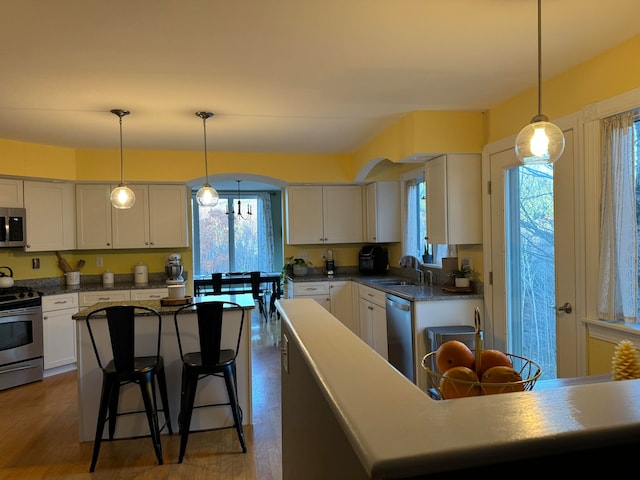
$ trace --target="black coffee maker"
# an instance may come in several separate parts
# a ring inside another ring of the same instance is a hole
[[[325,269],[326,273],[330,276],[334,275],[335,271],[335,262],[334,262],[332,250],[329,250],[326,257],[324,258],[325,262]]]

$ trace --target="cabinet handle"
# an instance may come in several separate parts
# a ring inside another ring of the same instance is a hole
[[[43,320],[47,320],[48,318],[48,316],[43,316]]]

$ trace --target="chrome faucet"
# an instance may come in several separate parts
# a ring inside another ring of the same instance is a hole
[[[428,278],[427,285],[431,286],[434,284],[433,271],[429,269],[427,269],[426,272],[428,276]]]
[[[418,284],[422,285],[423,283],[424,285],[424,271],[420,269],[417,269],[418,277]]]

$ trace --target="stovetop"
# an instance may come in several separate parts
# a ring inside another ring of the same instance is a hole
[[[18,308],[30,306],[37,306],[42,304],[40,293],[30,287],[18,286],[14,286],[9,288],[0,288],[0,311],[3,310]]]

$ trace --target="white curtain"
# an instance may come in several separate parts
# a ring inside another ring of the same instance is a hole
[[[267,192],[257,194],[258,216],[257,221],[258,243],[259,254],[258,257],[258,270],[266,272],[273,272],[281,270],[274,267],[274,245],[272,215],[271,195]]]
[[[417,195],[417,179],[410,179],[405,182],[405,202],[407,207],[406,210],[406,226],[403,231],[403,256],[407,256],[407,255],[419,257],[420,250],[421,246],[417,244],[418,234],[418,228],[417,224],[418,214],[418,206],[416,201]]]
[[[602,121],[602,148],[603,154],[600,248],[600,268],[599,317],[603,320],[625,321],[627,323],[637,323],[637,271],[638,261],[634,174],[633,115],[630,111],[622,114],[607,118]]]

